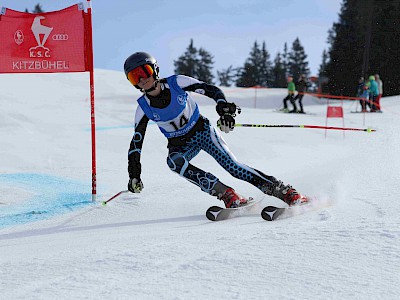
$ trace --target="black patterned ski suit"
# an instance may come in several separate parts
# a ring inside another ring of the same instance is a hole
[[[238,161],[229,149],[219,132],[210,124],[209,120],[199,113],[197,104],[186,91],[190,91],[202,94],[213,99],[217,102],[227,102],[223,93],[218,87],[204,83],[188,76],[179,75],[160,80],[162,91],[160,95],[156,96],[145,95],[140,98],[135,118],[135,131],[130,146],[128,157],[128,170],[130,178],[140,179],[141,172],[140,155],[147,125],[150,119],[157,123],[161,130],[168,139],[169,153],[167,159],[167,163],[171,170],[198,186],[204,191],[212,195],[217,195],[216,186],[220,181],[217,177],[189,163],[202,149],[213,157],[222,167],[234,177],[248,182],[255,186],[265,193],[270,194],[273,186],[277,184],[277,180],[272,176],[265,175],[261,172]],[[168,111],[176,109],[176,113]]]

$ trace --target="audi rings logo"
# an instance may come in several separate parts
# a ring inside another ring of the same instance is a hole
[[[57,41],[67,41],[68,39],[68,34],[55,34],[52,36],[52,40]]]

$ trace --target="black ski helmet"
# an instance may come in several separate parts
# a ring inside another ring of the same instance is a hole
[[[126,77],[128,78],[128,73],[134,69],[140,66],[147,64],[151,66],[154,72],[153,77],[155,78],[153,79],[158,79],[159,69],[156,59],[150,54],[145,52],[136,52],[128,57],[125,62],[124,65],[124,69]]]

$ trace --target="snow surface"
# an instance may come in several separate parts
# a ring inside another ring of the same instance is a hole
[[[90,105],[88,87],[89,74],[47,74],[1,75],[0,146],[0,299],[398,299],[400,292],[400,221],[398,212],[400,103],[400,97],[382,98],[383,114],[353,114],[349,112],[360,108],[357,102],[344,102],[345,126],[359,128],[376,128],[376,133],[329,131],[299,128],[238,128],[223,137],[239,160],[291,184],[300,192],[319,197],[319,209],[284,220],[269,222],[262,220],[258,210],[253,214],[221,222],[209,222],[205,216],[206,208],[221,203],[170,171],[166,164],[166,141],[154,124],[149,124],[142,154],[142,177],[145,187],[141,194],[123,194],[104,207],[99,204],[127,187],[127,153],[130,142],[138,92],[128,83],[121,72],[95,70],[98,203],[91,203]],[[325,125],[326,102],[306,95],[305,105],[308,115],[274,113],[286,93],[284,89],[251,89],[223,88],[228,98],[242,106],[242,112],[237,118],[238,123]],[[280,203],[275,199],[265,195],[249,184],[233,178],[205,153],[200,153],[192,163],[213,173],[242,194],[262,200],[264,205]],[[215,124],[217,117],[212,99],[196,95],[201,105],[201,112]],[[342,126],[342,119],[328,119],[329,126]]]

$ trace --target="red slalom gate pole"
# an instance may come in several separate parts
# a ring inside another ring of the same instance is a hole
[[[86,36],[87,34],[87,40],[86,55],[88,63],[88,70],[90,74],[90,96],[91,118],[91,135],[92,157],[92,202],[96,202],[97,188],[97,180],[96,157],[96,136],[95,113],[95,108],[94,85],[94,72],[93,49],[93,44],[92,21],[92,13],[91,4],[90,0],[87,1],[88,5],[88,26]]]
[[[367,129],[359,128],[337,127],[326,126],[308,125],[284,125],[264,124],[235,124],[236,127],[249,127],[270,128],[304,128],[317,129],[338,130],[358,131],[371,132],[376,132],[376,129],[366,128]]]

